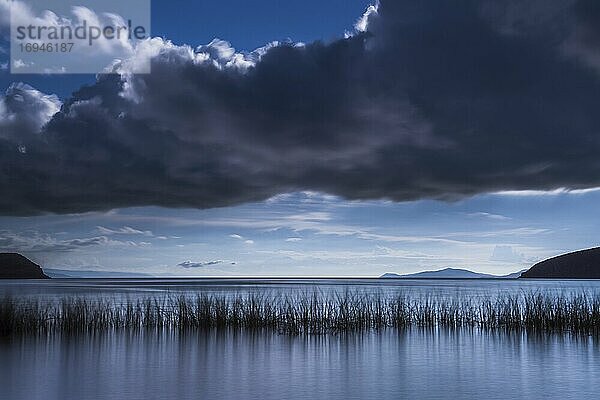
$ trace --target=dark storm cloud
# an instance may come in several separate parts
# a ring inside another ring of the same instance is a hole
[[[580,188],[600,186],[600,114],[597,110],[600,103],[600,10],[592,0],[506,1],[382,1],[377,13],[372,12],[359,25],[367,30],[328,44],[275,44],[246,55],[235,54],[222,40],[194,49],[155,39],[139,49],[137,57],[152,57],[152,75],[134,75],[127,73],[135,58],[114,67],[120,74],[101,76],[94,86],[81,88],[38,134],[33,131],[53,100],[31,91],[35,99],[45,99],[46,108],[26,107],[27,113],[17,111],[13,98],[21,88],[13,88],[0,106],[0,111],[27,125],[16,136],[14,126],[6,117],[0,138],[0,183],[5,190],[0,200],[0,211],[5,214],[63,213],[131,206],[216,207],[263,199],[284,192],[299,190],[321,191],[354,199],[388,198],[399,201],[429,198],[449,200],[490,191],[527,189]]]

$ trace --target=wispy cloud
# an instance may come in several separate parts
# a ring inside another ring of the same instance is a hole
[[[146,230],[141,230],[126,226],[116,229],[112,229],[101,226],[97,226],[97,231],[102,234],[107,235],[140,235],[150,237],[154,237],[152,231]]]
[[[106,236],[83,237],[81,238],[59,239],[49,234],[42,234],[34,231],[21,233],[14,233],[7,231],[2,231],[0,234],[0,249],[6,251],[29,252],[63,252],[74,251],[79,249],[100,246],[115,246],[122,247],[126,246],[137,247],[150,245],[148,242],[142,242],[114,240]]]
[[[520,237],[536,236],[544,234],[549,234],[553,233],[553,230],[547,228],[527,227],[514,227],[516,228],[493,230],[478,231],[476,230],[468,231],[452,232],[440,234],[440,237],[453,238],[467,238],[465,237],[483,238],[504,237],[508,236],[517,238]]]
[[[114,235],[122,235],[141,236],[158,240],[180,239],[181,237],[177,236],[167,235],[155,235],[151,230],[147,230],[137,229],[130,226],[124,226],[120,228],[113,229],[102,226],[96,226],[95,232],[100,234],[109,236]]]
[[[492,219],[490,220],[506,221],[511,220],[511,218],[503,215],[485,212],[473,212],[471,213],[467,213],[467,216],[477,218]]]
[[[311,232],[318,235],[329,235],[343,237],[354,237],[365,240],[390,242],[425,243],[431,242],[440,243],[464,243],[463,241],[439,235],[410,235],[379,232],[379,228],[353,225],[336,222],[336,216],[329,212],[286,213],[282,212],[252,210],[249,216],[229,217],[207,217],[196,219],[177,217],[138,216],[119,214],[120,218],[132,221],[158,223],[168,226],[180,227],[190,227],[199,226],[258,230],[267,232],[285,229],[295,232]],[[243,236],[236,233],[227,236],[233,239],[248,240]]]
[[[243,241],[246,244],[254,244],[254,241],[250,239],[246,239],[246,238],[238,234],[230,234],[229,237],[234,239]]]
[[[280,215],[276,218],[272,215],[255,215],[251,217],[206,219],[197,223],[202,225],[224,227],[235,227],[245,229],[254,229],[270,231],[282,229],[287,229],[296,232],[309,231],[318,235],[329,235],[343,237],[353,237],[364,240],[390,242],[425,243],[429,242],[446,243],[458,243],[462,241],[443,237],[394,234],[390,234],[377,232],[377,228],[351,225],[334,222],[333,214],[322,212],[312,212],[303,214]],[[239,239],[245,239],[240,235],[236,234],[229,237]]]
[[[188,260],[177,264],[177,266],[184,268],[198,268],[216,265],[225,263],[225,261],[221,260],[208,261],[204,262],[195,262]]]
[[[542,191],[544,190],[526,190],[504,191],[496,192],[492,194],[496,195],[505,196],[521,197],[544,196],[576,195],[582,195],[590,193],[600,192],[600,187],[596,187],[594,188],[579,189],[557,188],[557,189]]]

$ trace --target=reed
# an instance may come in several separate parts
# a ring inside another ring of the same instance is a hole
[[[463,327],[535,331],[554,331],[596,335],[600,333],[600,296],[583,293],[571,295],[559,295],[537,292],[483,299],[456,298],[450,299],[427,296],[411,298],[405,294],[386,296],[380,294],[353,292],[326,294],[316,292],[297,295],[261,295],[253,294],[229,296],[223,295],[199,294],[193,297],[187,296],[140,299],[123,303],[109,299],[92,300],[81,298],[65,298],[53,302],[25,301],[7,297],[0,300],[0,336],[35,333],[40,334],[53,332],[86,333],[104,330],[176,329],[221,328],[267,329],[288,334],[313,334],[398,328],[413,326],[458,328]]]

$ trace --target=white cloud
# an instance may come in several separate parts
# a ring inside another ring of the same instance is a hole
[[[287,215],[283,215],[279,212],[271,212],[257,213],[253,211],[251,216],[247,217],[215,218],[207,218],[200,220],[190,220],[189,218],[163,217],[126,216],[120,213],[119,218],[125,218],[131,221],[143,221],[156,223],[160,222],[170,226],[184,227],[199,226],[224,227],[242,229],[254,229],[266,231],[273,231],[281,229],[288,229],[294,232],[308,231],[318,235],[329,235],[343,237],[355,237],[362,240],[389,242],[423,243],[468,244],[469,242],[439,235],[408,235],[392,233],[379,233],[376,228],[343,224],[334,222],[334,215],[328,212],[313,212]],[[524,229],[520,231],[516,231],[524,234],[545,233],[547,230],[537,230],[529,231]],[[231,234],[227,237],[240,240],[245,240],[244,236],[237,234]],[[459,232],[450,234],[459,236],[463,234]],[[510,232],[502,232],[506,234],[515,233],[515,230]]]
[[[0,0],[0,13],[5,17],[0,20],[0,25],[10,26],[11,21],[17,25],[27,26],[31,25],[35,26],[52,27],[59,29],[68,27],[72,29],[83,24],[84,20],[87,26],[128,26],[122,17],[112,13],[105,13],[99,14],[89,8],[81,6],[73,6],[71,9],[71,16],[60,16],[49,10],[45,10],[38,14],[33,9],[31,6],[22,1],[17,0],[11,1]],[[113,39],[108,39],[102,36],[95,41],[95,46],[94,51],[123,54],[122,50],[126,50],[126,54],[133,54],[133,45],[129,40],[128,35],[123,34]]]
[[[52,235],[31,231],[20,233],[15,233],[8,231],[0,231],[0,249],[6,251],[29,252],[63,252],[74,251],[78,249],[100,246],[133,247],[146,246],[150,243],[144,242],[125,241],[113,240],[106,236],[98,236],[78,238],[62,239],[58,239]]]
[[[284,217],[286,219],[294,221],[307,221],[311,222],[328,221],[332,219],[331,213],[325,212],[306,212],[308,213],[295,214]]]
[[[510,236],[514,237],[533,236],[537,236],[543,234],[549,234],[553,232],[552,230],[547,228],[525,227],[515,227],[515,228],[486,231],[471,231],[451,232],[440,235],[440,237],[452,238],[467,237],[484,238],[499,237]]]
[[[302,238],[298,237],[290,237],[284,240],[287,242],[297,242],[302,241]]]
[[[249,245],[254,244],[254,241],[250,239],[248,239],[241,235],[237,234],[230,234],[229,236],[230,238],[243,241],[244,243]]]
[[[238,53],[226,40],[214,39],[208,44],[199,46],[194,49],[188,45],[175,45],[171,41],[159,37],[155,37],[140,42],[133,48],[130,56],[121,60],[116,60],[112,66],[107,67],[106,71],[113,71],[122,75],[124,82],[122,96],[137,103],[142,100],[141,92],[146,87],[137,87],[137,82],[132,73],[142,69],[152,60],[172,60],[177,59],[181,62],[190,62],[195,65],[210,64],[218,69],[232,69],[242,73],[255,66],[268,50],[280,44],[275,42],[249,53]]]
[[[539,196],[548,196],[571,195],[581,195],[585,194],[598,192],[600,191],[600,187],[583,189],[571,189],[562,187],[552,190],[543,191],[541,190],[529,190],[507,191],[503,191],[492,193],[493,195],[508,196],[522,197]]]
[[[29,137],[26,135],[37,134],[60,109],[62,104],[56,95],[49,95],[41,92],[23,83],[14,83],[7,90],[5,95],[0,97],[0,137],[12,137],[16,142],[20,144]]]
[[[27,67],[34,65],[34,63],[32,62],[25,62],[21,59],[15,59],[13,62],[13,68],[18,69],[24,68]]]
[[[379,4],[374,4],[376,5],[370,5],[366,10],[362,16],[356,22],[354,27],[357,32],[366,32],[368,28],[369,19],[378,13]]]
[[[503,215],[490,213],[486,212],[475,212],[466,214],[470,217],[482,218],[495,220],[504,221],[511,220],[511,218]]]
[[[117,229],[112,229],[101,226],[97,226],[96,230],[100,233],[106,235],[116,235],[120,234],[125,235],[141,235],[145,236],[150,237],[154,236],[152,232],[148,230],[144,231],[127,226]]]
[[[111,38],[101,35],[93,40],[93,47],[88,46],[90,38],[78,39],[74,37],[68,37],[52,40],[55,45],[75,43],[69,52],[68,57],[51,58],[52,54],[48,54],[37,64],[41,67],[34,72],[55,73],[65,73],[75,69],[79,72],[87,72],[85,68],[94,68],[99,72],[105,65],[118,60],[125,60],[134,56],[138,42],[131,39],[128,30],[128,22],[120,15],[109,12],[97,12],[90,8],[79,5],[72,6],[69,12],[59,15],[51,10],[36,9],[22,0],[0,0],[0,26],[9,27],[11,23],[20,26],[46,27],[46,32],[53,30],[57,32],[74,32],[77,27],[83,26],[100,28],[110,26],[119,28]],[[13,64],[14,68],[32,67],[32,61],[14,60]],[[149,60],[143,65],[137,64],[137,72],[149,72]],[[44,44],[44,39],[34,38],[27,38],[27,43]],[[60,63],[65,63],[65,65],[45,65],[45,63]]]

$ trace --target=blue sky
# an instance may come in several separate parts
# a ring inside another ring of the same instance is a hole
[[[406,273],[448,267],[467,268],[483,272],[502,274],[522,269],[540,259],[566,251],[596,245],[599,192],[585,193],[528,193],[484,195],[453,203],[426,201],[399,203],[387,201],[347,201],[331,196],[312,192],[281,195],[264,202],[208,210],[149,208],[137,208],[63,216],[16,218],[3,217],[0,244],[10,242],[19,245],[24,253],[48,266],[67,269],[131,271],[148,273],[200,276],[290,275],[307,276],[373,276],[388,272]],[[191,268],[177,265],[187,261],[199,265]]]
[[[162,192],[139,192],[156,200],[156,205],[120,199],[113,208],[110,196],[119,197],[129,183],[107,190],[106,206],[94,204],[77,210],[77,205],[88,201],[96,181],[88,177],[78,182],[83,197],[64,209],[39,207],[44,215],[28,215],[30,209],[0,216],[0,251],[20,251],[48,268],[122,271],[195,276],[377,276],[387,272],[407,273],[448,267],[465,268],[486,273],[507,274],[527,267],[544,258],[568,251],[597,246],[600,191],[595,190],[595,170],[575,178],[571,169],[552,171],[563,162],[579,171],[586,168],[576,163],[588,156],[577,152],[586,145],[566,149],[546,122],[534,124],[537,108],[528,109],[528,118],[507,107],[521,122],[520,126],[509,126],[506,118],[490,122],[473,116],[494,114],[448,92],[435,93],[436,100],[451,97],[448,107],[426,99],[434,90],[425,83],[413,88],[408,80],[406,94],[385,103],[384,111],[363,104],[360,112],[388,123],[407,126],[419,134],[400,142],[416,148],[383,172],[365,177],[352,168],[377,169],[359,144],[337,160],[327,146],[343,139],[341,135],[316,146],[315,165],[323,159],[323,167],[310,177],[314,185],[275,178],[275,188],[263,191],[263,166],[250,163],[245,167],[258,182],[246,193],[237,193],[235,175],[218,189],[231,194],[213,207],[188,207],[203,190],[186,192],[185,184],[203,173],[186,164],[187,149],[178,149],[181,159],[167,170],[180,178],[168,189],[176,192],[180,183],[182,195],[170,197]],[[249,52],[274,40],[309,43],[319,39],[328,45],[342,39],[346,31],[351,32],[370,2],[360,1],[252,1],[231,0],[215,2],[152,2],[152,35],[196,47],[217,38],[228,40],[237,51]],[[529,164],[510,165],[522,155],[536,155],[539,149],[509,137],[510,145],[494,147],[492,154],[502,154],[503,159],[479,154],[470,147],[465,158],[472,159],[473,167],[457,165],[453,155],[430,156],[429,150],[444,147],[454,150],[444,132],[463,127],[449,116],[466,103],[468,128],[458,141],[478,136],[472,133],[489,134],[491,144],[506,131],[518,138],[542,126],[549,141],[557,137],[557,145]],[[8,88],[12,82],[25,82],[43,93],[56,94],[63,104],[82,85],[95,83],[94,75],[11,76],[7,70],[0,70],[0,87]],[[356,178],[349,188],[336,181],[323,181],[329,162],[336,161],[337,173]],[[277,150],[277,169],[302,169],[306,162],[286,164],[285,147]],[[423,153],[422,169],[413,176],[404,162]],[[532,89],[518,98],[525,106],[539,103],[538,93]],[[551,126],[568,126],[576,120],[588,139],[592,137],[583,119],[565,119]],[[22,189],[30,198],[60,188],[60,178],[38,192]],[[306,137],[284,129],[303,154]],[[373,135],[373,142],[383,142],[377,154],[387,159],[385,135]],[[151,144],[143,142],[144,160],[153,156]],[[564,148],[569,162],[550,158]],[[233,140],[224,150],[250,145]],[[263,147],[250,158],[270,157]],[[380,127],[371,121],[363,138]],[[577,101],[584,101],[593,94],[576,92]],[[494,101],[477,93],[478,98],[486,107]],[[164,170],[158,168],[147,173],[150,181]],[[9,61],[6,52],[0,52],[0,65]],[[171,125],[187,134],[187,124]],[[482,175],[469,175],[472,169],[486,170]],[[372,31],[393,31],[383,24]],[[481,88],[473,86],[466,89],[467,96]],[[346,166],[350,159],[360,159],[356,165]],[[292,147],[289,158],[300,157]],[[591,76],[589,60],[584,78]],[[445,176],[451,169],[459,178]],[[513,101],[500,100],[500,108]],[[438,187],[449,187],[448,192],[439,192]],[[99,150],[90,154],[100,157],[104,153]],[[315,99],[328,96],[317,91]],[[353,131],[353,123],[341,129]],[[172,124],[168,117],[158,123]],[[203,146],[201,156],[211,153]],[[232,156],[231,167],[240,160]],[[543,111],[552,113],[552,103]],[[110,171],[101,176],[110,181]],[[498,94],[510,90],[495,88]],[[63,200],[72,201],[71,192]],[[524,153],[511,153],[520,147]]]
[[[346,30],[351,28],[370,3],[362,0],[331,0],[326,2],[264,0],[253,2],[238,0],[225,0],[217,2],[177,0],[173,1],[153,1],[151,11],[152,35],[167,38],[178,44],[188,44],[194,46],[209,43],[214,37],[229,41],[239,51],[251,51],[275,40],[283,41],[306,42],[317,40],[329,41],[342,36]],[[53,75],[49,76],[37,75],[19,76],[19,80],[23,81],[44,92],[57,94],[64,99],[82,85],[94,82],[94,75]],[[0,70],[0,87],[6,87],[16,79],[5,70]],[[0,53],[0,64],[8,62],[8,54]],[[3,48],[8,49],[6,39]]]

